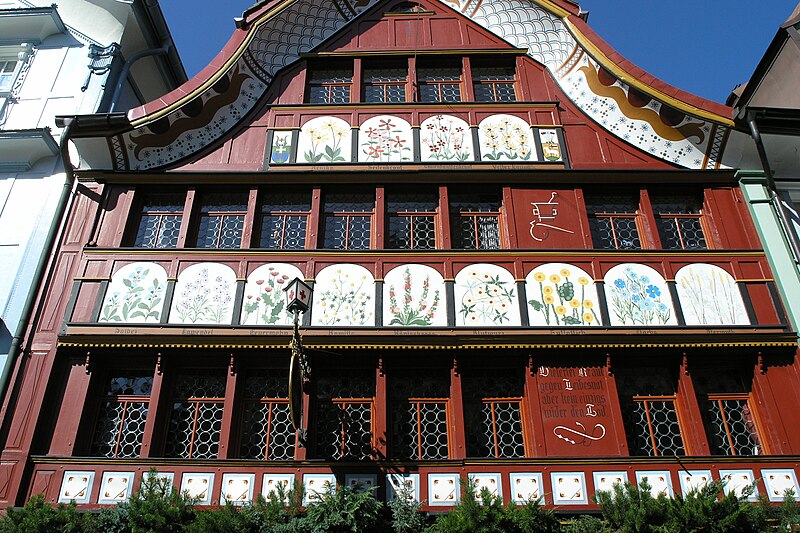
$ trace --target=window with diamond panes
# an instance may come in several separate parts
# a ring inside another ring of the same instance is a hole
[[[672,194],[654,193],[649,196],[651,204],[662,245],[664,249],[707,249],[707,246],[702,225],[702,197],[689,194]]]
[[[239,193],[216,193],[203,195],[200,211],[199,227],[197,241],[197,247],[202,248],[225,249],[240,248],[248,204],[248,193],[243,192]]]
[[[451,221],[450,226],[453,249],[500,249],[500,220],[501,198],[499,193],[450,193],[449,204]]]
[[[324,197],[323,217],[324,223],[324,232],[323,247],[329,249],[345,249],[350,250],[369,249],[371,242],[371,230],[375,207],[375,194],[373,190],[367,193],[354,192],[326,193]]]
[[[245,459],[272,460],[290,460],[294,459],[295,439],[295,430],[291,423],[288,394],[288,369],[254,370],[248,371],[244,381],[244,395],[240,436],[239,457]]]
[[[514,85],[515,77],[515,68],[510,65],[505,66],[501,65],[492,66],[484,65],[473,65],[471,68],[475,100],[479,102],[511,102],[516,101]]]
[[[461,102],[461,68],[460,64],[453,64],[451,65],[441,65],[417,68],[417,75],[419,90],[419,102]]]
[[[525,450],[523,436],[521,407],[524,384],[524,371],[521,366],[518,370],[508,369],[483,369],[479,372],[465,371],[462,375],[462,392],[467,442],[467,452],[470,457],[483,457],[502,458],[525,457]]]
[[[224,372],[198,372],[177,375],[173,389],[172,403],[165,450],[165,457],[191,459],[208,459],[217,457],[222,422],[226,377]]]
[[[184,203],[186,198],[184,194],[153,194],[145,197],[140,211],[137,230],[133,246],[140,248],[169,248],[177,246],[183,215]]]
[[[304,249],[306,242],[307,225],[311,209],[311,193],[295,192],[277,193],[267,192],[261,206],[260,247],[272,249]]]
[[[335,67],[325,68],[316,68],[312,69],[309,75],[308,87],[309,93],[308,99],[309,103],[318,104],[341,104],[350,103],[352,79],[353,79],[353,70],[351,65],[340,65]]]
[[[373,454],[372,431],[373,407],[375,392],[375,376],[373,372],[348,371],[332,372],[321,371],[317,381],[317,420],[315,425],[317,453],[322,458],[335,459],[362,460],[370,458]]]
[[[586,194],[586,205],[590,229],[595,249],[642,249],[637,221],[639,205],[638,193],[614,193],[612,194]]]
[[[139,456],[149,404],[153,381],[152,375],[138,375],[111,376],[106,385],[105,392],[99,411],[91,449],[91,456],[113,458],[133,458]]]
[[[387,208],[388,226],[387,247],[393,249],[411,249],[424,250],[436,248],[436,220],[438,204],[438,194],[435,190],[428,192],[392,192],[387,195]]]
[[[400,103],[406,101],[406,90],[407,74],[408,68],[406,63],[398,63],[396,64],[385,64],[378,66],[366,66],[363,71],[364,94],[363,98],[366,103]]]
[[[430,370],[423,372],[397,372],[392,374],[389,381],[390,409],[390,452],[393,458],[423,460],[448,458],[449,450],[448,425],[449,370]]]

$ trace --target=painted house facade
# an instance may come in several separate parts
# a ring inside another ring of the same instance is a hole
[[[327,483],[378,486],[378,497],[390,499],[405,487],[431,511],[458,502],[461,476],[516,503],[540,497],[549,505],[575,512],[592,510],[591,495],[618,482],[648,480],[654,492],[683,493],[713,479],[728,479],[727,491],[753,483],[774,502],[796,484],[799,447],[797,343],[734,171],[724,160],[733,125],[730,108],[670,88],[624,60],[590,30],[577,4],[564,0],[453,2],[260,2],[245,12],[230,42],[201,74],[174,92],[126,114],[65,117],[77,149],[76,176],[86,191],[71,209],[53,273],[62,288],[44,292],[44,311],[15,373],[15,394],[3,420],[8,433],[0,458],[5,506],[20,503],[33,493],[90,507],[124,501],[151,467],[207,505],[245,502],[282,484],[302,483],[310,500]],[[282,289],[296,277],[313,285],[313,299],[300,327],[310,370],[299,395],[289,394],[292,317],[286,313]],[[291,427],[290,405],[302,405],[302,433]]]

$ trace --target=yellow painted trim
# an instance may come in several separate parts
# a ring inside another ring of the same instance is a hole
[[[563,21],[578,43],[596,60],[619,79],[625,83],[644,93],[648,94],[674,108],[694,116],[732,127],[735,125],[733,119],[691,105],[666,94],[642,82],[637,78],[624,70],[611,60],[574,25],[564,17]],[[533,0],[539,4],[543,0]]]
[[[556,15],[562,18],[568,17],[571,13],[556,5],[548,0],[533,0],[533,2],[546,9]]]
[[[735,279],[734,281],[737,283],[755,283],[774,282],[774,278],[764,278],[762,279],[754,278],[752,279]]]

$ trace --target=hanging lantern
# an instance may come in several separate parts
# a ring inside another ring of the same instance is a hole
[[[287,284],[284,290],[286,299],[286,310],[292,313],[304,313],[309,309],[313,291],[311,287],[299,278],[295,278]]]

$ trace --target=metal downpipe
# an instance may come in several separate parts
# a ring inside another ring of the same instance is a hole
[[[109,107],[109,111],[110,113],[114,112],[122,91],[124,85],[128,78],[131,66],[137,61],[144,57],[159,55],[168,55],[171,45],[167,44],[160,48],[156,48],[139,51],[126,60],[121,72],[113,93]]]

